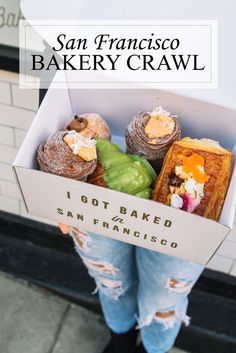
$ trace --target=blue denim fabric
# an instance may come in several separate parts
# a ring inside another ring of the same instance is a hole
[[[95,280],[105,319],[108,326],[116,333],[124,333],[136,325],[140,328],[142,341],[148,353],[163,353],[168,351],[173,345],[182,323],[189,324],[189,318],[186,314],[188,301],[187,297],[202,271],[204,266],[188,261],[179,259],[125,243],[91,233],[81,232],[72,227],[69,232],[74,241],[76,250],[87,267],[90,274]]]

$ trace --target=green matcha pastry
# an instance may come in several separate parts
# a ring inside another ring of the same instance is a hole
[[[156,174],[154,170],[151,166],[148,161],[139,156],[123,153],[118,145],[114,144],[107,140],[97,139],[96,145],[98,156],[98,165],[94,173],[89,177],[88,182],[114,190],[137,196],[146,199],[150,198],[152,188],[151,188],[156,179]]]

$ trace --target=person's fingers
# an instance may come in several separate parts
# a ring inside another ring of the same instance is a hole
[[[68,225],[59,223],[59,227],[62,233],[65,235],[69,233],[69,226]]]

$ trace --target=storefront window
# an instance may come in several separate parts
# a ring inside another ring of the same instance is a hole
[[[19,0],[1,0],[0,9],[0,45],[4,45],[8,46],[17,47],[19,46],[19,38],[18,34],[19,24],[20,19],[23,19],[23,16],[19,7]]]

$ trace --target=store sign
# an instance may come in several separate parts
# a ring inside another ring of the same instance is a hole
[[[0,44],[5,45],[17,47],[19,46],[19,37],[18,33],[19,29],[19,21],[24,18],[20,10],[19,5],[20,4],[19,0],[1,0],[0,5]]]

